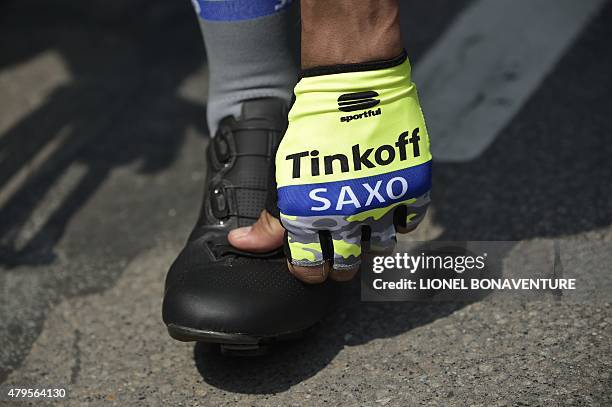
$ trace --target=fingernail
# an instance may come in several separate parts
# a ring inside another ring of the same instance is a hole
[[[251,232],[252,228],[251,226],[246,226],[248,227],[243,227],[231,230],[229,234],[231,238],[239,240],[243,238]]]

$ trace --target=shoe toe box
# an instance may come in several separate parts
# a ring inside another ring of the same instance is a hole
[[[209,261],[201,250],[198,255],[197,244],[190,244],[183,251],[172,266],[167,279],[163,307],[163,319],[166,324],[203,331],[230,333],[241,333],[260,336],[270,336],[302,330],[314,324],[324,316],[333,297],[333,282],[314,285],[307,285],[294,278],[287,270],[285,259],[281,257],[264,259],[240,257],[225,258],[221,261]]]

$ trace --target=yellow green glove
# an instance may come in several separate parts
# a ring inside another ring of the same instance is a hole
[[[371,249],[384,250],[394,247],[396,228],[410,229],[421,221],[428,205],[431,182],[431,157],[428,137],[415,86],[412,82],[410,65],[405,54],[392,60],[321,68],[306,72],[295,88],[295,101],[289,114],[289,126],[276,154],[276,178],[281,222],[287,231],[286,250],[292,264],[302,266],[317,266],[328,260],[338,270],[359,266],[362,240],[368,240]]]

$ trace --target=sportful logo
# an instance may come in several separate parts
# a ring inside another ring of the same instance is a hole
[[[380,100],[374,98],[380,95],[374,91],[365,91],[361,92],[349,93],[341,95],[338,99],[338,108],[340,111],[349,112],[358,110],[362,110],[371,108],[379,104]]]
[[[349,93],[341,95],[338,99],[338,110],[345,112],[352,112],[358,110],[362,110],[369,109],[379,104],[380,100],[375,98],[380,95],[374,91],[364,91],[362,92]],[[368,117],[380,115],[381,113],[381,107],[375,110],[369,110],[357,114],[347,115],[340,118],[340,122],[347,122]]]

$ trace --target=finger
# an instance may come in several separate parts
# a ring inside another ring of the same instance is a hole
[[[320,235],[318,231],[307,232],[303,229],[299,234],[288,230],[285,234],[285,253],[288,260],[290,272],[295,275],[298,279],[307,283],[321,283],[326,279],[330,269],[330,263],[332,259],[332,255],[329,249],[324,250],[321,244]],[[326,243],[326,247],[330,246]]]
[[[394,214],[394,222],[397,233],[407,233],[413,231],[418,226],[425,216],[430,202],[429,192],[419,197],[411,200],[404,205],[402,205],[395,209]]]
[[[396,229],[393,223],[389,222],[372,222],[369,227],[370,228],[367,250],[369,253],[386,254],[391,254],[396,246]]]
[[[261,213],[259,218],[256,223],[250,226],[234,229],[228,234],[228,240],[231,245],[241,250],[257,253],[264,253],[281,247],[283,243],[284,233],[284,229],[278,220],[264,210]]]
[[[343,281],[348,280],[354,276],[360,265],[362,252],[361,243],[361,224],[349,224],[341,228],[327,233],[320,233],[323,239],[322,244],[324,248],[326,244],[325,239],[330,237],[333,253],[333,265],[331,275],[335,279]]]
[[[396,233],[394,223],[395,223],[396,211],[397,206],[402,206],[399,204],[388,208],[381,208],[376,215],[368,218],[362,234],[364,242],[364,251],[380,253],[391,253],[395,247],[396,241]]]
[[[318,233],[294,235],[288,232],[285,246],[288,260],[289,270],[298,279],[306,283],[312,284],[321,283],[326,280],[330,270],[330,256],[325,257],[321,246]]]
[[[319,266],[323,264],[325,260],[319,239],[319,233],[304,233],[296,234],[288,230],[285,234],[285,250],[289,262],[295,266],[301,266],[308,267]]]
[[[353,268],[339,269],[332,269],[329,274],[329,278],[335,281],[340,282],[346,282],[352,280],[355,276],[359,270],[359,266]]]
[[[316,284],[324,282],[327,278],[329,274],[331,268],[329,262],[324,262],[323,264],[315,266],[296,266],[292,264],[289,261],[287,262],[289,270],[295,277],[304,282],[310,284]]]

